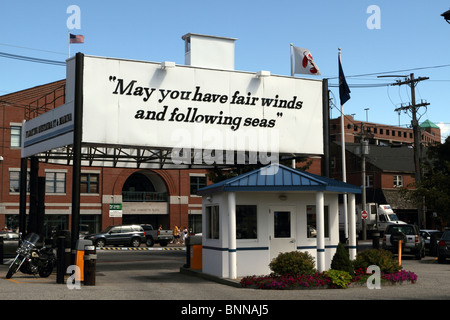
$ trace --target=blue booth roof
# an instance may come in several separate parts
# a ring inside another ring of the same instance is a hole
[[[205,187],[198,190],[198,195],[205,195],[222,192],[257,191],[324,191],[340,193],[351,193],[358,194],[362,192],[360,187],[329,178],[320,176],[310,173],[290,168],[280,164],[271,164],[271,165],[257,169],[247,173]]]

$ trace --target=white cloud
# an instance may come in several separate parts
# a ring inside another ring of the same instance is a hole
[[[436,124],[441,128],[441,142],[444,143],[446,138],[450,135],[450,125],[449,123],[445,123],[441,122]]]

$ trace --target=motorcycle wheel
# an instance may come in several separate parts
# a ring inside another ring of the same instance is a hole
[[[6,279],[10,279],[14,273],[16,273],[20,265],[22,260],[23,260],[23,257],[20,256],[16,258],[10,266],[6,276]]]
[[[50,260],[49,260],[47,264],[44,267],[40,268],[39,272],[39,276],[45,278],[50,276],[50,275],[53,271],[54,266],[54,262]]]

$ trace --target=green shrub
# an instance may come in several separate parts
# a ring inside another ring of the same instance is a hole
[[[353,265],[349,257],[349,255],[347,251],[342,243],[339,243],[336,252],[333,257],[331,264],[331,269],[336,270],[344,271],[349,273],[351,275],[355,274],[354,273]]]
[[[398,265],[398,261],[397,261],[392,253],[386,250],[380,249],[368,249],[358,253],[355,260],[353,261],[353,265],[355,270],[361,268],[364,270],[371,265],[375,265],[379,267],[381,272],[386,273],[395,273],[402,269],[402,267]]]
[[[292,275],[313,274],[316,272],[314,259],[308,252],[304,252],[292,251],[294,252],[281,253],[274,259],[273,259],[269,265],[270,269],[276,274],[281,275]]]
[[[347,288],[348,284],[351,283],[353,277],[347,272],[346,271],[336,270],[331,269],[325,272],[325,273],[331,280],[333,285],[334,285],[341,288]]]

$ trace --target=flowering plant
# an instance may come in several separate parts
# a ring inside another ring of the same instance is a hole
[[[292,276],[288,275],[281,276],[273,274],[264,276],[248,276],[243,278],[240,283],[242,287],[247,288],[270,289],[276,289],[281,290],[285,289],[316,288],[346,288],[348,283],[366,283],[366,282],[370,275],[366,273],[366,268],[360,268],[355,271],[354,277],[348,277],[336,272],[331,269],[327,272],[317,273],[310,275],[305,274]],[[401,283],[405,282],[416,283],[418,276],[413,272],[402,270],[394,273],[381,273],[381,281],[389,283]]]

